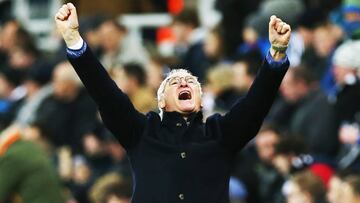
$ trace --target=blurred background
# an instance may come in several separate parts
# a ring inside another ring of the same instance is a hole
[[[62,3],[71,2],[77,7],[80,18],[80,32],[120,88],[127,93],[139,112],[157,111],[156,91],[164,76],[173,68],[186,68],[199,78],[203,85],[203,111],[206,116],[216,113],[226,113],[238,98],[246,94],[270,46],[267,33],[269,18],[273,13],[292,26],[292,34],[287,53],[291,66],[282,83],[278,97],[257,136],[238,155],[235,161],[230,182],[230,203],[326,203],[360,203],[360,197],[360,19],[360,0],[86,0],[63,1],[55,0],[0,0],[0,131],[0,202],[10,203],[33,202],[30,194],[40,186],[43,194],[67,203],[130,203],[132,188],[131,169],[123,148],[103,125],[94,102],[89,97],[66,58],[66,48],[55,28],[54,15]],[[21,131],[4,130],[16,124]]]

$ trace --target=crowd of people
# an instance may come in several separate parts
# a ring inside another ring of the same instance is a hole
[[[223,18],[217,26],[205,27],[201,24],[196,8],[185,6],[178,14],[173,14],[172,22],[166,29],[165,40],[159,31],[156,39],[144,38],[145,44],[131,38],[126,27],[113,18],[100,15],[82,16],[80,20],[80,34],[100,60],[120,89],[128,95],[135,108],[140,112],[159,111],[155,94],[169,70],[176,68],[185,68],[197,76],[203,87],[203,111],[206,117],[216,113],[226,113],[236,101],[247,93],[270,46],[267,36],[269,17],[274,13],[292,26],[292,34],[287,52],[290,63],[290,67],[281,85],[279,94],[257,136],[237,155],[230,182],[230,199],[232,203],[286,202],[323,203],[355,203],[360,201],[360,56],[360,0],[255,0],[251,1],[217,0],[214,5]],[[130,202],[132,190],[131,166],[122,147],[104,126],[98,113],[97,106],[87,93],[67,59],[65,44],[53,53],[46,53],[38,49],[33,37],[16,18],[3,19],[0,32],[0,130],[4,133],[0,134],[0,202],[18,202],[20,197],[14,192],[21,186],[16,186],[30,171],[42,166],[42,173],[29,178],[21,187],[31,196],[32,181],[37,179],[38,185],[44,184],[44,194],[58,196],[59,202],[78,203],[101,203]],[[172,44],[165,54],[159,51],[164,42]],[[15,125],[22,130],[20,135],[8,129]],[[15,162],[6,163],[12,156],[19,156]],[[17,174],[13,178],[4,174]],[[46,187],[46,182],[55,187]]]

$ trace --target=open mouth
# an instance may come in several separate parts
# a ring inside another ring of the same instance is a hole
[[[191,92],[187,90],[183,90],[185,91],[181,91],[179,94],[178,99],[181,100],[190,100],[191,98]]]

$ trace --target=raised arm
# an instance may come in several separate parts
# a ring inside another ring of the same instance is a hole
[[[283,22],[275,16],[271,16],[269,24],[269,40],[272,46],[266,58],[246,96],[239,100],[227,114],[220,118],[220,126],[223,136],[223,141],[227,148],[233,151],[239,150],[256,135],[276,96],[282,80],[289,66],[289,62],[285,53],[290,37],[291,30],[289,25]]]
[[[69,3],[63,5],[59,10],[55,16],[55,20],[57,27],[61,34],[68,48],[67,51],[69,60],[92,98],[94,99],[98,106],[103,120],[105,124],[125,148],[129,148],[136,144],[143,129],[145,121],[145,116],[137,111],[132,104],[126,94],[121,91],[110,77],[104,68],[92,53],[90,49],[82,39],[78,31],[79,25],[76,10],[73,4]]]

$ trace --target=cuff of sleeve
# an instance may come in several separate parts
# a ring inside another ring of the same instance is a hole
[[[279,61],[275,61],[271,55],[270,51],[268,51],[268,52],[265,58],[267,59],[265,60],[269,63],[270,67],[274,68],[278,68],[283,66],[288,60],[287,54],[283,59],[282,59]]]
[[[73,45],[68,47],[69,49],[76,50],[81,49],[82,45],[83,46],[84,41],[80,36],[80,39],[77,43]]]
[[[87,43],[81,39],[79,42],[72,46],[67,48],[66,51],[69,58],[77,58],[79,57],[86,51],[87,47]]]

